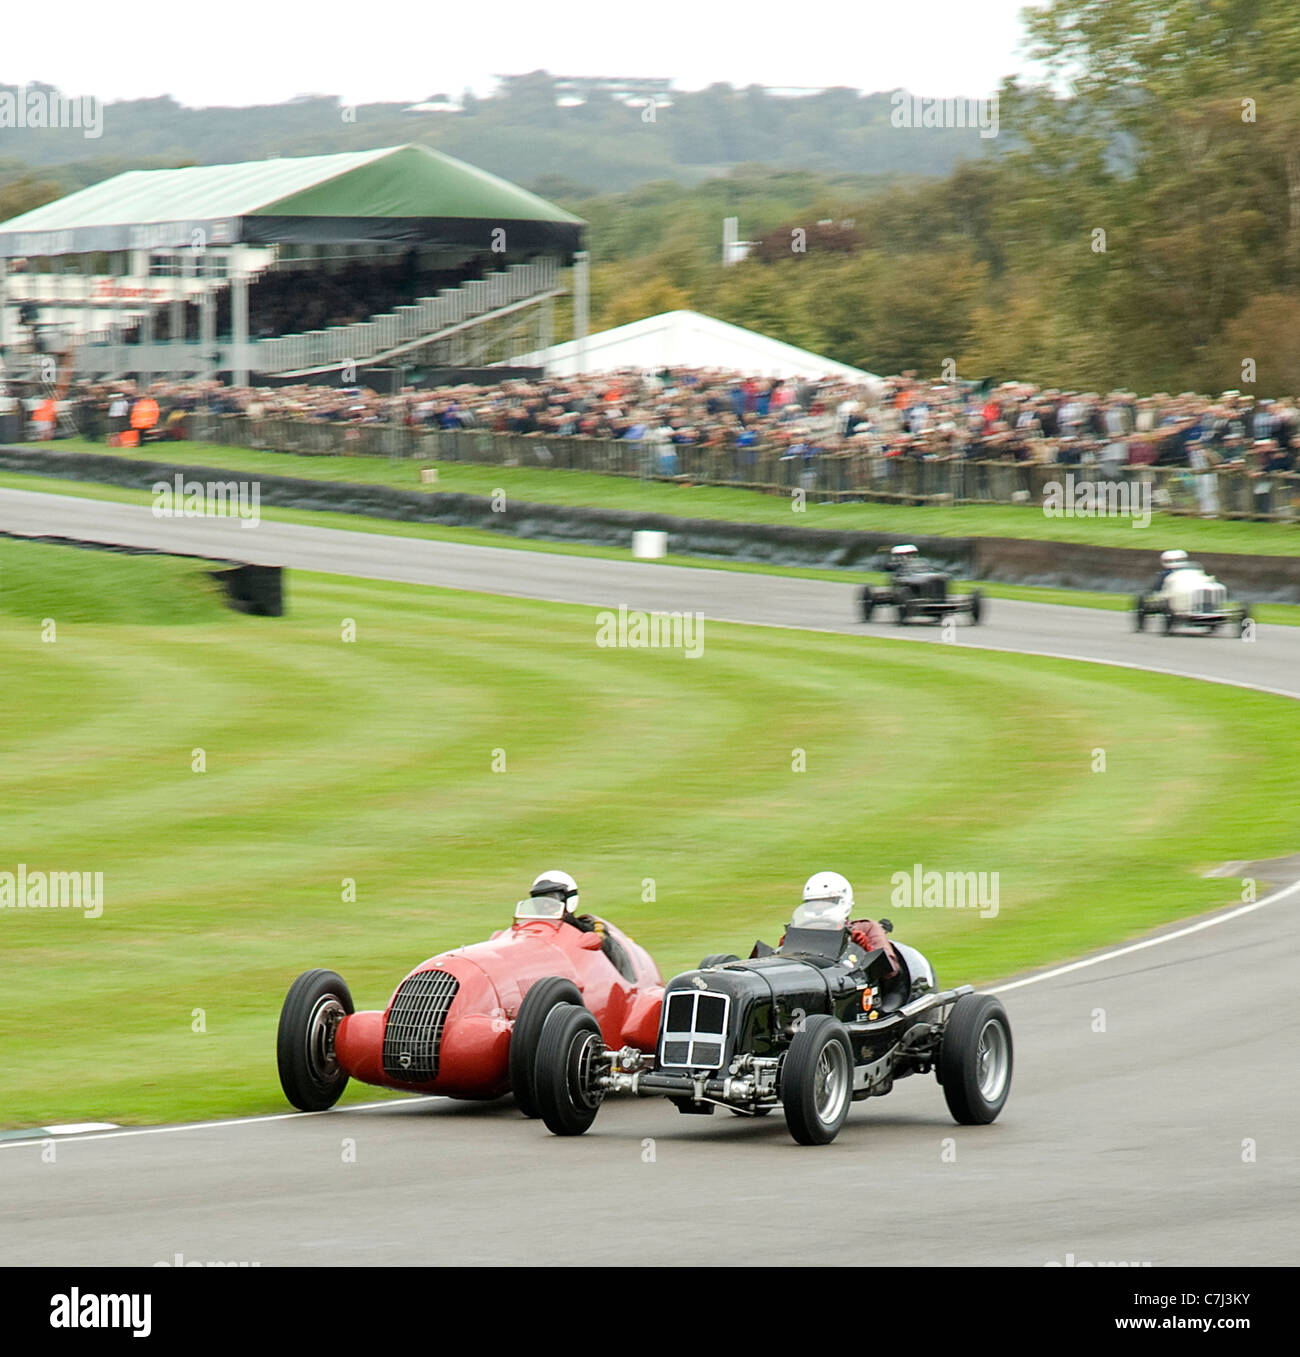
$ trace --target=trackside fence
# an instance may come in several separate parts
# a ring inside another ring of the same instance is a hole
[[[1201,472],[1174,466],[1119,466],[1103,463],[1072,465],[883,455],[866,449],[795,456],[778,448],[720,448],[552,436],[499,434],[476,430],[437,430],[392,423],[347,423],[195,412],[185,418],[187,438],[239,447],[316,455],[344,455],[586,471],[634,478],[730,486],[784,494],[801,491],[820,500],[850,500],[910,504],[1061,504],[1086,517],[1086,502],[1222,517],[1300,521],[1300,473],[1265,474],[1251,463],[1225,463]]]

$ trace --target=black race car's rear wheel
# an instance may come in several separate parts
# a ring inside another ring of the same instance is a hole
[[[875,604],[874,597],[871,587],[867,586],[861,591],[860,600],[861,620],[865,622],[871,622]]]
[[[512,1031],[509,1052],[509,1077],[516,1104],[525,1116],[532,1118],[540,1116],[534,1085],[535,1066],[542,1029],[549,1013],[559,1004],[582,1005],[581,993],[573,982],[562,977],[550,976],[537,980],[528,991],[521,1002]]]
[[[305,972],[294,981],[283,1004],[277,1035],[277,1064],[282,1088],[291,1104],[304,1111],[323,1111],[334,1105],[343,1092],[350,1076],[338,1065],[333,1040],[343,1015],[354,1013],[354,1005],[348,987],[341,977],[332,971],[317,969]]]
[[[970,617],[971,625],[977,625],[981,623],[984,612],[984,596],[981,590],[977,588],[971,592]]]
[[[703,958],[697,969],[702,970],[740,960],[735,954],[709,954]]]
[[[795,1140],[806,1145],[831,1143],[842,1128],[850,1110],[853,1090],[853,1060],[849,1038],[842,1024],[829,1015],[819,1014],[806,1017],[803,1029],[795,1034],[782,1066],[780,1091],[788,1127]]]
[[[955,1120],[963,1124],[988,1124],[997,1118],[1008,1096],[1013,1066],[1013,1049],[1009,1023],[1003,1004],[994,996],[970,994],[961,996],[954,1005],[943,1034],[937,1071],[949,1109]]]
[[[595,1085],[604,1057],[604,1046],[599,1027],[593,1015],[583,1007],[563,1003],[550,1011],[543,1026],[535,1070],[535,1091],[540,1114],[547,1128],[557,1135],[581,1135],[591,1126],[605,1094]]]

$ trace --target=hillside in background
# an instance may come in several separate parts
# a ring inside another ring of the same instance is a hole
[[[892,127],[890,94],[837,89],[795,97],[717,84],[698,92],[674,92],[648,122],[646,110],[596,90],[580,106],[564,106],[551,76],[540,72],[513,80],[492,97],[434,95],[425,105],[453,107],[460,111],[412,111],[410,102],[344,107],[334,96],[304,96],[282,104],[241,108],[187,108],[168,97],[105,104],[102,137],[86,140],[78,130],[25,129],[0,132],[0,154],[45,171],[69,188],[104,177],[97,165],[215,164],[268,157],[322,154],[412,142],[429,145],[544,193],[586,196],[666,179],[689,184],[747,162],[839,173],[943,175],[961,158],[979,156],[988,145],[974,129],[916,129]]]

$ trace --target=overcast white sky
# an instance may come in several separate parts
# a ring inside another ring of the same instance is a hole
[[[345,103],[420,99],[434,93],[491,92],[493,74],[545,69],[554,74],[671,77],[680,89],[700,88],[714,81],[797,86],[841,85],[869,91],[905,87],[919,94],[984,96],[1024,62],[1019,52],[1021,0],[780,0],[738,5],[709,0],[660,0],[643,4],[604,0],[559,0],[558,4],[489,0],[467,5],[384,0],[372,7],[349,0],[223,0],[213,7],[136,1],[65,0],[57,5],[8,5],[0,53],[0,80],[13,84],[44,80],[68,93],[111,99],[169,94],[188,106],[270,104],[304,93],[338,94]]]

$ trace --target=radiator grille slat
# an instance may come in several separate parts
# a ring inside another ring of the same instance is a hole
[[[382,1057],[384,1072],[392,1079],[413,1083],[429,1082],[437,1077],[441,1039],[448,1011],[458,989],[458,980],[444,971],[430,970],[416,973],[403,981],[391,1005],[385,1029]]]
[[[1196,591],[1193,595],[1193,601],[1192,612],[1208,612],[1221,611],[1226,600],[1226,589],[1222,586],[1213,586]]]

